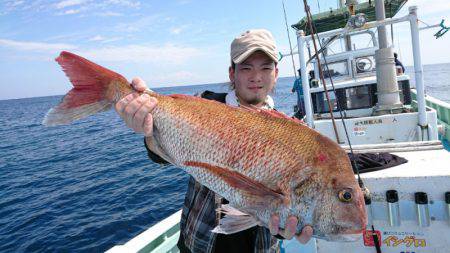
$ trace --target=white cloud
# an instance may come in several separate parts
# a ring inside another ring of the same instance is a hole
[[[67,10],[61,13],[58,14],[60,15],[70,15],[79,13],[81,11],[78,9],[69,9],[71,10]]]
[[[75,6],[80,5],[86,2],[86,0],[65,0],[60,2],[59,2],[56,4],[55,5],[56,9],[63,9],[63,8]]]
[[[107,43],[120,40],[123,38],[119,37],[106,38],[100,35],[97,35],[93,37],[88,39],[88,41],[92,41],[96,42]]]
[[[167,44],[162,46],[140,45],[129,45],[121,47],[117,46],[112,46],[80,51],[80,54],[88,58],[98,61],[109,61],[134,62],[145,63],[168,64],[176,65],[184,63],[191,59],[202,55],[202,51],[196,48],[173,45],[174,44]]]
[[[176,35],[181,33],[182,29],[178,27],[176,28],[171,28],[170,31],[171,34],[176,34]]]
[[[47,43],[37,42],[23,41],[19,41],[4,39],[0,39],[0,46],[5,47],[6,47],[18,50],[29,51],[41,52],[54,51],[68,50],[78,48],[75,46],[70,44],[58,43]]]
[[[105,38],[100,35],[97,35],[93,37],[87,40],[91,41],[103,41]]]
[[[124,38],[120,37],[113,37],[111,38],[106,38],[102,41],[100,42],[104,43],[108,43],[121,40]]]
[[[172,34],[177,35],[186,30],[189,26],[190,25],[183,25],[181,26],[173,27],[168,31]]]
[[[121,13],[110,11],[106,11],[104,12],[100,12],[96,13],[97,16],[106,17],[121,16],[123,16],[123,14]]]
[[[129,22],[125,23],[121,23],[117,24],[114,28],[114,31],[119,32],[124,32],[133,33],[138,31],[155,29],[154,28],[165,18],[160,14],[153,14],[155,15],[150,15],[134,20],[130,20]]]
[[[11,3],[11,7],[16,7],[23,4],[25,1],[21,0],[22,1],[14,1]]]
[[[140,3],[139,1],[121,0],[108,0],[103,3],[107,4],[118,5],[123,6],[135,8],[139,8],[140,7]]]
[[[178,80],[189,80],[198,79],[200,76],[193,73],[189,71],[184,70],[180,71],[174,72],[172,76],[171,77],[172,81],[173,79]]]
[[[421,16],[425,16],[439,13],[448,12],[450,11],[450,4],[448,0],[433,0],[432,3],[428,0],[411,0],[407,2],[407,6],[412,6],[414,5],[419,7],[418,11],[419,17]],[[407,7],[403,9],[407,12]]]

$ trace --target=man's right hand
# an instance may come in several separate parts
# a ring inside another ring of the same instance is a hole
[[[138,133],[143,133],[147,137],[152,135],[153,131],[153,120],[151,112],[156,107],[157,103],[157,98],[151,97],[147,94],[143,93],[147,88],[146,84],[142,79],[138,78],[133,78],[131,85],[136,92],[131,93],[120,100],[115,104],[115,108],[120,117],[125,121],[126,125]]]

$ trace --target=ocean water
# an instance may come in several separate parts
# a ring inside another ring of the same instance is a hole
[[[157,222],[181,208],[187,184],[187,175],[178,168],[171,166],[161,166],[153,163],[147,158],[142,136],[134,133],[126,127],[114,111],[105,112],[74,123],[68,126],[44,127],[40,124],[48,109],[57,104],[61,96],[0,101],[0,252],[100,252],[127,241]],[[427,93],[450,103],[450,63],[425,66],[425,80]],[[292,115],[292,106],[295,102],[295,95],[290,93],[293,78],[281,78],[273,95],[278,109]],[[177,93],[192,94],[208,89],[219,92],[228,90],[227,84],[203,85],[154,89],[165,94]]]

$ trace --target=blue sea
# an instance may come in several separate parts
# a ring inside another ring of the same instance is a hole
[[[122,244],[164,218],[175,212],[181,208],[187,184],[187,174],[172,166],[162,166],[152,163],[147,157],[142,136],[128,129],[114,111],[105,112],[74,123],[68,126],[44,127],[41,122],[46,112],[58,103],[62,96],[53,96],[0,101],[0,252],[99,252],[107,250],[117,244]],[[450,103],[450,64],[425,65],[425,80],[427,93]],[[280,78],[273,96],[279,110],[291,115],[296,96],[289,92],[294,78]],[[228,84],[200,85],[154,89],[158,92],[165,94],[179,93],[184,94],[193,94],[207,89],[219,92],[228,90]]]

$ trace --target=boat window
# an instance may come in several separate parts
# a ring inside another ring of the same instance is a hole
[[[355,61],[356,73],[358,74],[362,74],[373,73],[376,71],[375,64],[375,59],[373,55],[369,55],[371,56],[365,56],[356,58]]]
[[[326,51],[326,55],[332,55],[336,54],[343,53],[346,51],[345,45],[343,41],[343,39],[339,39],[335,40],[329,44]],[[324,43],[328,40],[326,39],[324,39],[323,42]]]
[[[352,49],[355,50],[370,48],[375,46],[373,40],[372,41],[372,36],[368,33],[361,33],[359,34],[355,34],[351,36]]]
[[[316,93],[312,93],[312,98],[314,106],[314,111],[317,113],[324,113],[329,112],[329,108],[325,93],[326,92],[320,92]],[[330,102],[332,107],[333,112],[338,110],[337,105],[336,97],[334,93],[335,92],[329,91],[328,94],[330,98]]]
[[[362,86],[354,87],[346,89],[346,93],[347,101],[346,108],[349,109],[354,109],[370,107],[372,106],[371,100],[371,96],[369,90],[369,86],[365,85],[367,86]]]
[[[346,60],[345,61],[341,61],[330,63],[328,65],[328,69],[326,68],[324,68],[324,77],[327,78],[331,76],[334,79],[339,79],[344,78],[349,76],[349,73],[348,64]]]

